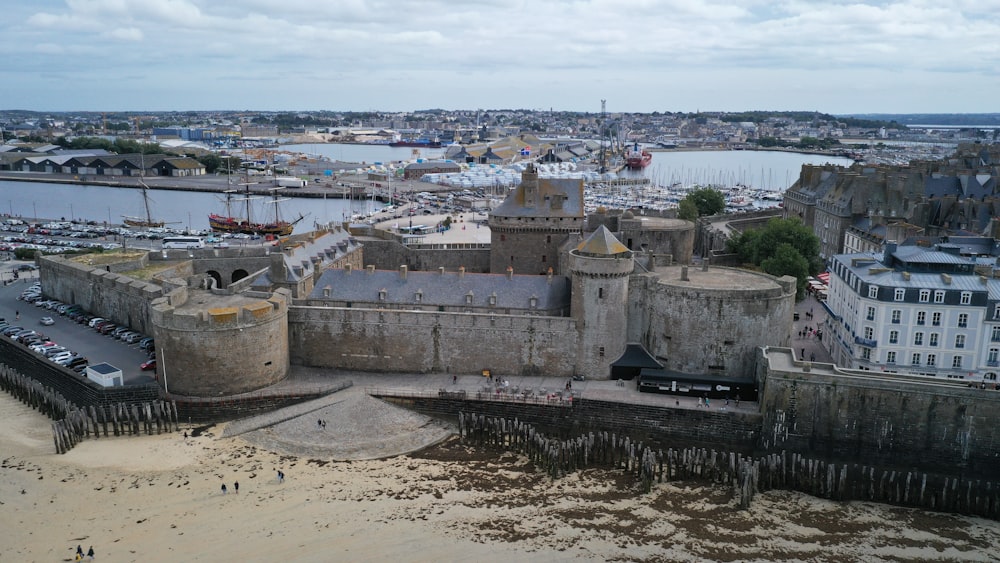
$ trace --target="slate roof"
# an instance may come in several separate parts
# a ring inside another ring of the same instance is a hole
[[[379,304],[463,307],[469,305],[465,297],[471,292],[473,299],[471,307],[488,307],[491,296],[495,294],[497,299],[494,307],[500,309],[530,309],[530,298],[537,298],[537,310],[550,310],[568,307],[570,298],[569,280],[562,276],[550,276],[528,275],[478,274],[451,272],[408,272],[405,278],[396,270],[359,270],[329,269],[322,273],[308,299],[371,304],[375,306]],[[379,297],[382,289],[387,293],[384,302]],[[330,297],[324,297],[324,288],[330,288]],[[419,291],[421,295],[419,302],[416,296]]]
[[[525,205],[525,192],[523,183],[513,190],[499,207],[492,211],[492,215],[500,217],[563,217],[580,218],[584,217],[583,194],[583,180],[567,178],[538,179],[538,201],[531,207]],[[553,209],[551,205],[551,199],[554,195],[564,197],[561,208]]]
[[[613,256],[632,252],[623,244],[602,224],[588,238],[578,245],[576,249],[580,254],[594,256]]]

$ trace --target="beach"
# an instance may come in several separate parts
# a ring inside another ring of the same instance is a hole
[[[738,511],[727,488],[695,482],[658,483],[650,494],[639,494],[634,478],[619,471],[590,469],[554,481],[534,469],[528,459],[511,453],[471,449],[452,437],[418,452],[384,459],[330,460],[265,450],[250,433],[223,438],[224,425],[183,428],[194,436],[173,433],[156,436],[89,439],[64,455],[55,455],[48,420],[8,395],[0,393],[0,512],[4,529],[0,559],[10,561],[71,561],[78,544],[86,551],[92,545],[100,561],[590,561],[995,561],[1000,550],[1000,524],[987,520],[865,503],[837,503],[786,491],[759,494],[750,510]],[[328,428],[315,428],[318,438],[334,443],[358,430],[339,427],[335,403],[321,414],[330,419]],[[342,415],[354,417],[374,398],[355,399]],[[409,413],[392,415],[399,425],[423,426]],[[296,424],[318,425],[313,413]],[[279,433],[290,420],[267,431]]]

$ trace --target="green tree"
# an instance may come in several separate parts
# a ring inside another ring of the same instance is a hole
[[[798,249],[787,243],[781,243],[774,251],[772,256],[762,261],[760,265],[763,271],[777,277],[788,275],[797,278],[797,293],[800,298],[805,295],[806,281],[809,275],[809,261],[799,253]]]
[[[759,267],[769,273],[776,275],[793,275],[797,278],[800,289],[804,287],[807,278],[819,272],[822,266],[822,262],[819,257],[819,239],[797,218],[784,219],[776,218],[771,220],[762,229],[750,229],[729,240],[727,244],[729,251],[738,255],[746,263]],[[791,256],[792,251],[798,256],[797,260]]]
[[[694,204],[697,209],[697,216],[714,215],[725,209],[725,200],[721,192],[712,188],[705,187],[703,188],[696,188],[689,192],[682,201],[687,200]]]
[[[213,174],[222,166],[223,162],[219,156],[213,153],[207,153],[196,160],[205,165],[206,173]]]
[[[698,217],[698,209],[695,203],[686,197],[680,201],[678,207],[678,218],[690,221],[696,221]]]

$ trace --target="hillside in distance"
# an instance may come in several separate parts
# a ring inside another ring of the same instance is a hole
[[[945,114],[918,113],[916,114],[849,114],[850,117],[869,120],[886,121],[894,121],[903,125],[917,125],[980,126],[1000,126],[1000,113],[977,113]]]

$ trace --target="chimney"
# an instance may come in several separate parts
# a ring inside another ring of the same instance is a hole
[[[903,281],[910,281],[911,274],[907,271],[902,272]]]
[[[458,276],[460,280],[464,278],[465,270],[464,266],[460,266],[458,270]]]
[[[375,265],[369,265],[366,267],[368,275],[374,274],[375,270]]]
[[[553,278],[553,270],[550,266],[547,270],[547,283],[551,285]]]
[[[406,281],[408,268],[407,265],[401,265],[399,269],[400,277],[402,279]]]
[[[508,266],[506,269],[506,273],[507,277],[508,280],[512,280],[513,276],[513,270],[512,266]]]
[[[982,275],[979,276],[982,286],[983,285],[988,285],[988,279],[986,276]]]
[[[350,275],[352,271],[352,264],[348,262],[344,266],[345,274]]]
[[[682,266],[681,271],[681,281],[689,281],[688,272],[688,266]]]
[[[445,272],[445,268],[442,266],[443,267],[438,267],[438,273],[443,276]]]

